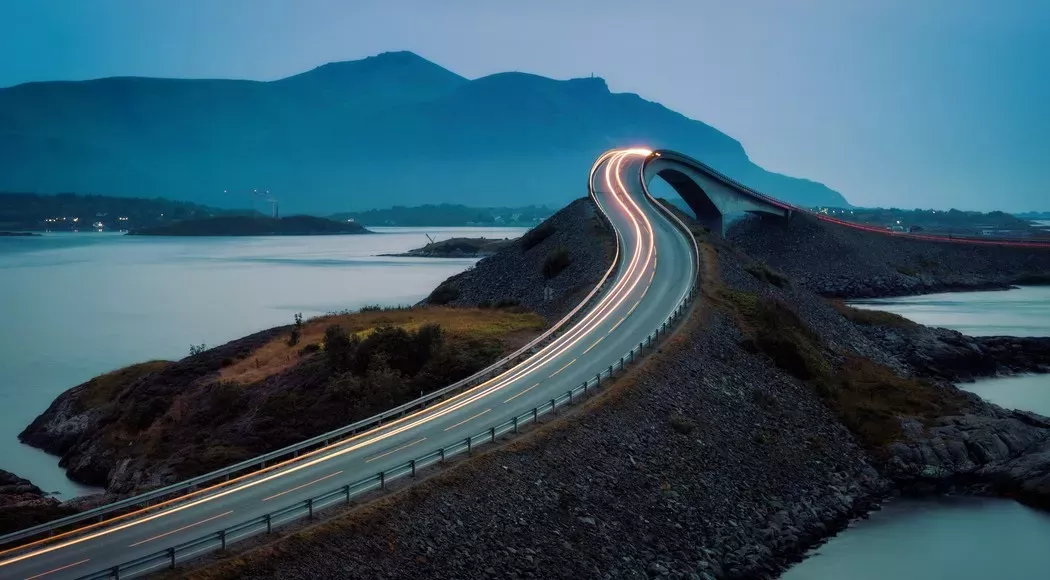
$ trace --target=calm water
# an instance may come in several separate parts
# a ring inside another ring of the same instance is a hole
[[[455,236],[515,237],[526,231],[521,228],[374,228],[378,235],[238,238],[160,238],[91,233],[53,234],[30,238],[0,238],[0,304],[4,304],[4,332],[0,332],[0,467],[30,479],[46,491],[56,491],[67,497],[88,491],[67,480],[54,457],[18,443],[16,434],[49,405],[56,395],[94,376],[128,364],[151,359],[177,359],[187,355],[190,344],[216,345],[258,330],[291,322],[296,311],[307,317],[370,304],[410,304],[426,296],[440,281],[474,264],[474,259],[380,258],[376,254],[401,252],[426,244],[425,232],[440,240]]]
[[[1002,291],[948,293],[862,301],[851,304],[861,308],[869,308],[893,312],[925,325],[950,328],[972,336],[1050,336],[1050,286],[1041,286]]]
[[[899,499],[886,504],[882,510],[857,523],[822,546],[806,559],[783,574],[783,580],[990,580],[1028,580],[1050,577],[1050,515],[1029,509],[1013,501],[975,498],[945,498],[925,501]]]
[[[906,579],[1002,580],[1050,578],[1050,515],[1008,500],[977,498],[947,498],[924,500],[893,500],[868,520],[857,522],[783,575],[785,580],[871,580],[887,578]],[[924,324],[948,327],[972,335],[1050,336],[1050,288],[1029,287],[1003,292],[957,293],[868,301],[856,306],[892,311]],[[959,385],[996,404],[1050,415],[1050,375],[1035,375],[982,380],[972,384]]]

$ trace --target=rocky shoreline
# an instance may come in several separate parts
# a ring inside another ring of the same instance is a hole
[[[493,451],[409,489],[298,536],[192,573],[199,578],[336,578],[351,570],[354,576],[485,578],[770,578],[893,493],[956,491],[1026,497],[1030,502],[1050,496],[1046,481],[1050,419],[998,408],[952,386],[949,381],[1011,372],[1048,370],[1050,355],[1047,339],[974,338],[941,329],[931,329],[890,316],[875,318],[831,302],[747,256],[737,246],[710,239],[704,245],[704,299],[685,327],[644,364],[567,421],[550,425],[526,439]],[[765,330],[753,317],[764,307],[787,309]],[[765,333],[795,325],[801,347]],[[890,411],[882,414],[862,400],[884,395]],[[489,290],[461,282],[464,295]],[[849,370],[860,360],[873,377]],[[809,376],[806,364],[822,369]]]
[[[849,308],[826,297],[849,298],[928,291],[954,284],[969,288],[1050,273],[1050,252],[997,253],[945,244],[909,249],[890,236],[862,235],[803,219],[771,225],[755,218],[733,225],[725,240],[703,239],[702,297],[685,326],[646,361],[571,416],[311,530],[190,574],[196,578],[488,578],[771,578],[890,494],[956,491],[1014,497],[1050,510],[1050,418],[991,405],[951,384],[983,376],[1050,370],[1050,338],[974,337]],[[439,286],[426,303],[485,307],[502,300],[553,318],[569,309],[603,272],[611,258],[610,238],[588,200],[578,200],[551,218],[541,235],[528,235]],[[545,261],[562,247],[570,249],[570,263],[560,274],[547,279]],[[901,272],[911,263],[927,269],[914,275]],[[62,438],[62,429],[32,429]],[[38,426],[54,425],[55,413]]]

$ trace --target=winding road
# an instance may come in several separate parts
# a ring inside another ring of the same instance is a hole
[[[691,291],[697,273],[694,241],[683,233],[647,193],[642,168],[652,152],[641,149],[621,149],[607,152],[595,163],[590,174],[590,193],[617,233],[618,249],[615,273],[594,305],[554,340],[517,366],[452,398],[392,422],[270,468],[110,522],[101,522],[0,553],[0,578],[45,579],[76,578],[104,572],[112,567],[242,522],[401,464],[432,450],[449,445],[519,415],[576,387],[611,365],[659,326]],[[169,565],[162,560],[120,576],[124,579]],[[193,553],[179,554],[178,561],[194,558]]]

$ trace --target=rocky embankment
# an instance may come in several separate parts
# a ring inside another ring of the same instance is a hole
[[[18,530],[73,513],[73,509],[62,505],[58,500],[48,495],[29,481],[4,470],[0,470],[0,534]]]
[[[472,268],[445,281],[426,299],[425,303],[464,306],[515,304],[536,312],[553,321],[572,308],[590,291],[611,265],[615,250],[615,236],[601,220],[591,199],[583,198],[575,201],[520,238],[509,241],[508,245],[496,254],[481,260]],[[559,269],[550,267],[556,262],[563,266]],[[545,298],[545,287],[549,289],[549,298]]]
[[[910,240],[906,238],[861,231],[816,220],[803,214],[786,221],[768,218],[748,218],[733,224],[727,231],[726,238],[750,256],[762,261],[820,295],[846,298],[867,298],[961,290],[1004,289],[1017,283],[1050,283],[1050,249],[1022,248]]]
[[[453,258],[488,257],[500,251],[511,243],[511,239],[467,238],[461,237],[432,242],[420,248],[415,248],[405,252],[394,254],[381,254],[381,256],[400,257]]]
[[[647,361],[567,420],[550,424],[528,436],[332,522],[193,575],[205,578],[453,577],[458,578],[768,578],[894,490],[923,491],[951,489],[1046,498],[1048,419],[1000,409],[958,389],[943,379],[1017,370],[1045,369],[1047,352],[1040,340],[978,339],[912,324],[892,316],[878,317],[831,302],[753,259],[733,245],[709,239],[703,246],[703,299],[684,328]],[[463,294],[482,291],[461,281]]]

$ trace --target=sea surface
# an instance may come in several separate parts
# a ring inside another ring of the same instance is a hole
[[[781,576],[786,580],[870,580],[883,579],[1024,580],[1050,577],[1050,515],[1006,499],[956,497],[918,500],[898,499],[888,502],[882,510],[848,528]],[[1026,287],[1014,290],[991,292],[954,293],[864,301],[854,306],[891,311],[920,323],[950,328],[972,335],[1050,336],[1050,287]],[[1000,406],[1029,410],[1050,416],[1050,375],[1028,375],[1015,377],[995,378],[959,385]]]
[[[94,491],[67,480],[57,458],[17,442],[17,434],[52,402],[58,394],[99,374],[133,363],[154,359],[180,359],[188,354],[190,345],[216,345],[273,326],[292,323],[295,312],[308,317],[375,304],[385,305],[412,304],[425,297],[442,280],[473,265],[476,259],[377,258],[378,254],[403,252],[426,244],[426,233],[438,240],[459,236],[501,238],[520,236],[526,228],[373,228],[375,235],[344,236],[181,238],[124,236],[110,233],[62,233],[31,237],[0,238],[0,304],[4,305],[0,338],[0,468],[28,478],[44,490],[66,498]]]

